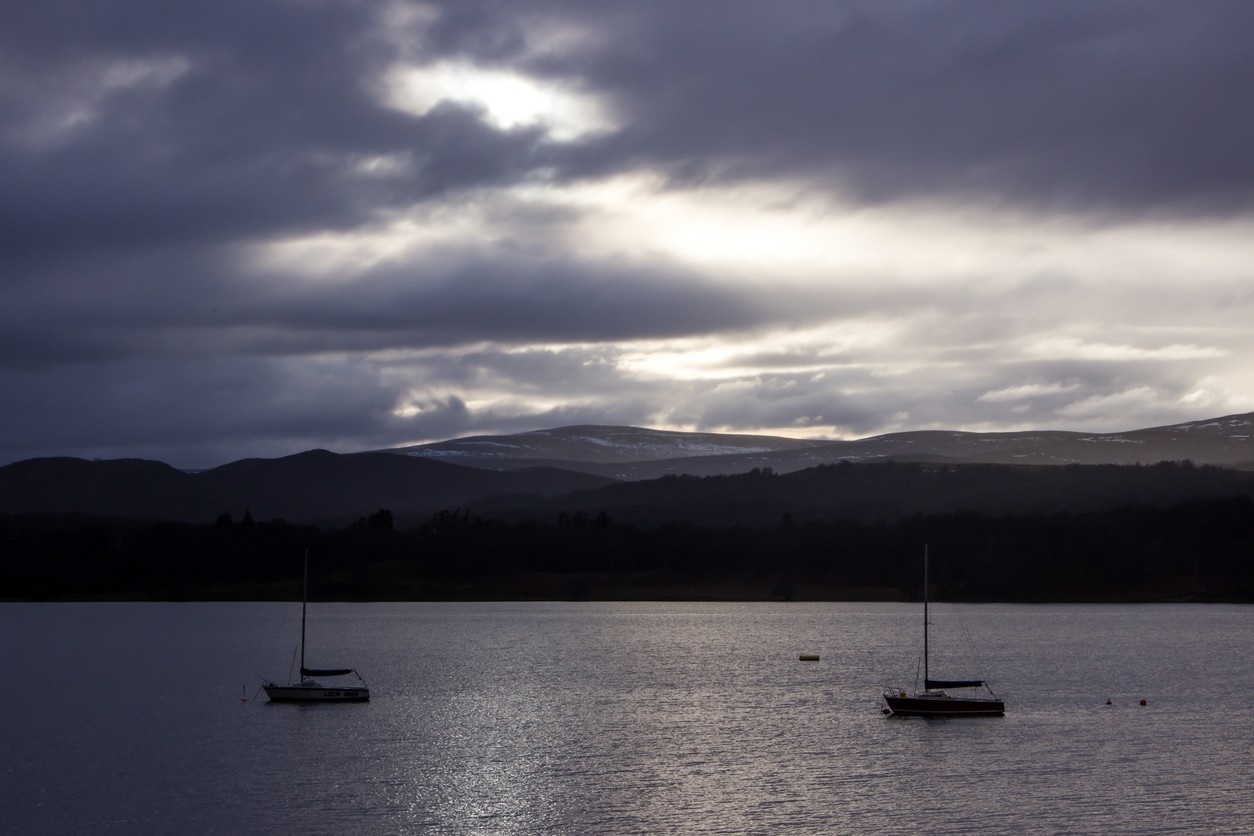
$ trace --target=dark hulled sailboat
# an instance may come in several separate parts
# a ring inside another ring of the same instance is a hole
[[[308,590],[308,550],[304,558],[304,568],[302,590],[302,618],[300,652],[300,682],[281,685],[266,679],[263,686],[270,701],[360,702],[370,700],[369,688],[356,670],[349,668],[310,668],[305,666],[306,621]],[[361,685],[330,685],[319,682],[314,677],[334,677],[349,675],[355,676]]]
[[[902,716],[954,717],[1003,716],[1005,712],[1004,703],[983,680],[943,680],[930,678],[928,662],[929,650],[928,585],[928,551],[925,545],[924,564],[924,653],[923,657],[924,675],[924,690],[910,695],[903,689],[884,692],[883,697],[887,707],[883,713]],[[956,696],[949,693],[949,689],[962,689],[983,688],[990,696]]]

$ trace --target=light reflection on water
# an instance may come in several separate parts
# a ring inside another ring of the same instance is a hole
[[[1247,784],[1254,773],[1248,730],[1254,720],[1254,608],[1236,606],[938,606],[934,666],[941,674],[989,676],[1008,705],[1006,718],[946,721],[883,718],[877,701],[881,685],[912,684],[922,621],[915,607],[889,604],[553,604],[320,604],[310,610],[311,664],[354,664],[363,670],[373,690],[365,705],[275,705],[253,695],[263,675],[284,677],[299,628],[299,607],[287,604],[0,604],[4,661],[22,674],[23,688],[4,688],[0,816],[5,832],[231,832],[678,833],[905,831],[1152,832],[1238,831],[1248,826]],[[820,663],[799,663],[800,653],[820,653]]]

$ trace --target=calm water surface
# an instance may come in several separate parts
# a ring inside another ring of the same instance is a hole
[[[1007,702],[1006,718],[935,721],[881,717],[878,693],[883,685],[912,685],[920,651],[921,614],[915,606],[890,604],[405,604],[314,604],[310,621],[310,665],[357,665],[373,688],[365,705],[270,705],[258,691],[262,675],[285,679],[299,635],[299,604],[0,604],[0,647],[11,678],[0,700],[0,830],[9,833],[402,833],[697,833],[978,832],[1232,833],[1254,828],[1254,608],[1238,606],[936,606],[933,673],[943,676],[984,676]],[[819,663],[798,662],[801,653],[820,653]]]

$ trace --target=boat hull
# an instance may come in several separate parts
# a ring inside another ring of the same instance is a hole
[[[885,694],[884,699],[891,714],[901,716],[948,717],[1004,717],[1005,709],[1003,700],[993,698],[967,697],[955,697],[938,694],[919,694],[912,696]]]
[[[283,702],[363,702],[369,700],[369,688],[364,686],[335,687],[316,683],[293,685],[280,685],[272,683],[265,683],[264,688],[270,701]]]

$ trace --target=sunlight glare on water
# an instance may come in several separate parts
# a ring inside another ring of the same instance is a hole
[[[5,691],[1,818],[13,833],[80,832],[153,833],[218,829],[234,832],[499,833],[992,832],[1235,832],[1247,827],[1254,640],[1249,606],[938,606],[935,673],[989,677],[1007,704],[1006,718],[932,721],[881,716],[880,686],[913,686],[922,622],[916,607],[901,604],[409,603],[404,604],[320,604],[310,610],[311,664],[354,664],[372,685],[372,701],[359,705],[272,705],[256,692],[261,676],[285,677],[300,617],[290,604],[7,604],[0,607],[6,657],[35,685]]]

